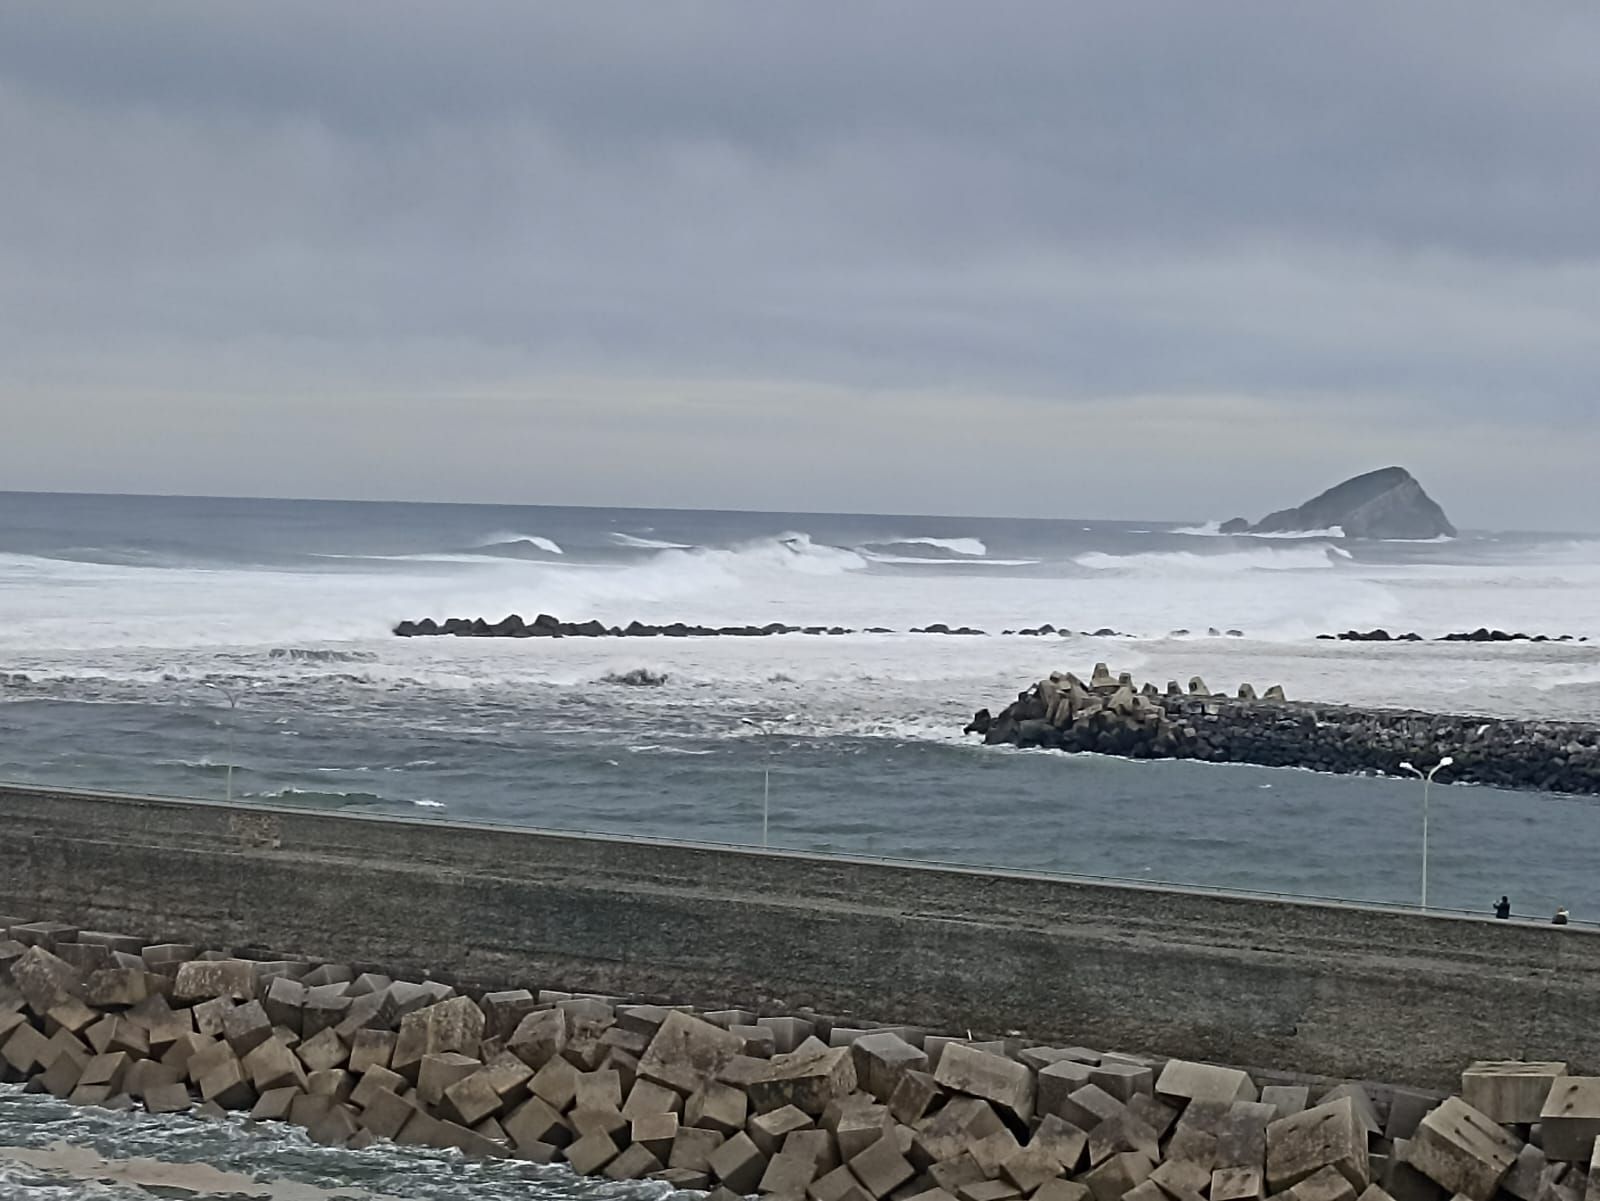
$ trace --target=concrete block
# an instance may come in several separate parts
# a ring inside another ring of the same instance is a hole
[[[82,997],[84,979],[76,969],[41,946],[33,946],[10,963],[10,975],[14,986],[32,1012],[41,1017],[57,1004],[69,999]]]
[[[1105,1120],[1089,1131],[1088,1149],[1090,1164],[1097,1165],[1116,1153],[1138,1150],[1154,1163],[1161,1158],[1159,1139],[1155,1131],[1138,1118],[1125,1110]]]
[[[249,1116],[256,1121],[287,1121],[294,1097],[302,1095],[303,1090],[294,1086],[281,1086],[262,1090]]]
[[[1600,1077],[1561,1076],[1553,1079],[1539,1118],[1543,1149],[1550,1159],[1568,1163],[1588,1164],[1596,1136],[1600,1134]]]
[[[640,1077],[687,1095],[716,1080],[720,1069],[731,1059],[743,1051],[744,1043],[740,1037],[710,1022],[675,1010],[667,1016],[654,1035],[639,1062],[638,1073]]]
[[[615,1107],[606,1105],[590,1107],[574,1107],[565,1118],[580,1137],[598,1131],[618,1139],[630,1127],[630,1120],[623,1116]]]
[[[1520,1201],[1540,1201],[1541,1185],[1546,1169],[1550,1166],[1550,1162],[1541,1148],[1529,1143],[1520,1150],[1516,1161],[1501,1183],[1501,1190]]]
[[[927,1054],[893,1032],[873,1032],[864,1034],[849,1044],[860,1088],[887,1104],[908,1071],[926,1073],[929,1066]]]
[[[1005,1127],[988,1103],[978,1098],[954,1097],[939,1110],[917,1123],[911,1155],[918,1168],[927,1168],[936,1163],[953,1159],[967,1152],[974,1143]]]
[[[241,1058],[272,1037],[273,1024],[259,1000],[251,1000],[228,1011],[223,1020],[223,1037]]]
[[[691,1094],[684,1103],[684,1124],[694,1127],[712,1129],[727,1136],[742,1131],[746,1124],[749,1103],[746,1094],[730,1085],[713,1080]]]
[[[1023,1195],[1019,1189],[1008,1181],[996,1179],[985,1179],[980,1181],[962,1184],[957,1191],[958,1201],[1015,1201]]]
[[[1287,1195],[1289,1201],[1356,1201],[1358,1192],[1343,1173],[1332,1165],[1320,1169],[1291,1187]]]
[[[192,960],[178,965],[173,990],[173,998],[181,1002],[198,1002],[224,997],[239,1003],[256,998],[256,978],[253,966],[248,960],[224,959],[213,961]]]
[[[98,1010],[75,998],[67,998],[52,1006],[44,1015],[44,1030],[49,1036],[63,1030],[74,1035],[82,1034],[92,1025],[104,1019]],[[10,1029],[27,1018],[21,1012],[15,1012],[10,1015],[13,1019]]]
[[[1309,1088],[1302,1086],[1269,1085],[1261,1089],[1260,1102],[1274,1106],[1277,1112],[1277,1117],[1288,1117],[1302,1112],[1309,1107]]]
[[[786,1016],[758,1018],[755,1023],[772,1031],[774,1038],[774,1054],[786,1054],[793,1051],[815,1032],[815,1027],[812,1022],[798,1017]]]
[[[796,1152],[780,1152],[769,1159],[758,1185],[759,1191],[765,1194],[802,1195],[819,1174],[818,1165],[813,1158]]]
[[[807,1201],[871,1201],[871,1199],[847,1166],[841,1166],[818,1177],[806,1190]]]
[[[961,1185],[975,1183],[988,1179],[987,1175],[970,1154],[963,1153],[953,1158],[934,1163],[926,1168],[926,1178],[936,1186],[953,1195],[958,1195]]]
[[[1211,1201],[1261,1201],[1265,1193],[1264,1169],[1260,1167],[1230,1167],[1215,1169],[1211,1174],[1209,1196]]]
[[[227,997],[209,999],[192,1006],[194,1027],[201,1033],[217,1038],[222,1038],[226,1016],[235,1006],[234,999]]]
[[[761,1152],[769,1157],[779,1153],[785,1140],[791,1133],[814,1128],[813,1117],[793,1106],[786,1106],[779,1109],[751,1116],[746,1123],[745,1131]]]
[[[64,1101],[76,1090],[80,1082],[84,1065],[67,1056],[57,1056],[41,1075],[35,1076],[30,1083],[30,1088],[36,1083],[46,1092]]]
[[[981,1098],[1023,1122],[1029,1121],[1034,1113],[1035,1091],[1033,1074],[1025,1065],[1013,1060],[953,1042],[944,1048],[933,1076],[939,1085],[952,1090]]]
[[[848,1162],[894,1128],[895,1124],[889,1114],[886,1106],[875,1104],[853,1106],[840,1114],[831,1131],[841,1160]]]
[[[988,1179],[996,1179],[1000,1174],[1004,1162],[1022,1149],[1016,1135],[1008,1128],[1003,1126],[994,1131],[969,1141],[967,1151]]]
[[[803,1046],[791,1054],[774,1057],[764,1075],[749,1085],[748,1094],[751,1105],[757,1112],[767,1112],[791,1104],[809,1114],[820,1115],[832,1100],[847,1096],[856,1089],[857,1079],[851,1050],[847,1047],[814,1049]]]
[[[84,976],[100,970],[116,967],[117,963],[111,950],[103,946],[67,942],[58,944],[51,948],[52,952]]]
[[[1195,1126],[1180,1124],[1167,1143],[1165,1150],[1165,1159],[1190,1163],[1209,1170],[1217,1167],[1217,1136]]]
[[[364,1029],[356,1032],[349,1051],[348,1068],[359,1075],[375,1068],[390,1069],[393,1052],[398,1036],[392,1031]]]
[[[1125,1103],[1137,1094],[1152,1095],[1154,1084],[1154,1070],[1149,1066],[1123,1062],[1107,1061],[1089,1070],[1088,1081],[1119,1100]]]
[[[1397,1201],[1444,1201],[1448,1195],[1438,1184],[1403,1161],[1404,1151],[1409,1139],[1395,1143],[1382,1183],[1385,1190]],[[1566,1165],[1557,1165],[1564,1169]]]
[[[403,1092],[407,1086],[403,1077],[385,1068],[373,1066],[362,1075],[351,1091],[350,1101],[357,1106],[364,1109],[378,1090],[383,1089],[397,1093]]]
[[[742,1195],[748,1195],[756,1190],[765,1171],[767,1162],[753,1142],[742,1131],[724,1141],[708,1158],[712,1176],[729,1189]]]
[[[729,1027],[729,1032],[740,1038],[743,1042],[742,1053],[754,1057],[768,1059],[777,1052],[776,1040],[773,1031],[766,1027],[755,1025],[736,1025]]]
[[[1539,1120],[1555,1078],[1567,1075],[1567,1063],[1557,1062],[1476,1061],[1462,1073],[1460,1097],[1464,1102],[1499,1124],[1530,1124]]]
[[[906,1070],[901,1076],[888,1102],[890,1114],[898,1122],[905,1125],[913,1125],[923,1117],[941,1094],[940,1087],[930,1073],[914,1070]]]
[[[315,1072],[342,1067],[348,1062],[349,1049],[332,1028],[324,1028],[303,1041],[294,1050],[308,1071]]]
[[[1366,1190],[1360,1194],[1357,1201],[1397,1201],[1387,1191],[1375,1183],[1368,1186]]]
[[[1063,1175],[1063,1167],[1049,1149],[1033,1141],[1005,1159],[1001,1165],[1001,1176],[1015,1186],[1025,1195],[1032,1193],[1049,1181]]]
[[[1269,1194],[1284,1191],[1327,1166],[1336,1166],[1359,1194],[1370,1183],[1367,1153],[1367,1133],[1349,1097],[1345,1096],[1290,1117],[1277,1119],[1268,1126],[1266,1174]]]
[[[669,1161],[679,1126],[679,1119],[676,1113],[668,1111],[643,1114],[630,1119],[629,1135],[632,1144],[644,1146],[664,1165]]]
[[[1072,1059],[1063,1059],[1051,1063],[1038,1070],[1036,1081],[1036,1113],[1054,1113],[1064,1117],[1063,1106],[1072,1093],[1088,1085],[1092,1066]]]
[[[631,1119],[653,1114],[668,1113],[680,1114],[683,1109],[684,1097],[675,1090],[648,1080],[637,1080],[629,1091],[625,1103],[621,1106],[623,1114]]]
[[[578,1069],[563,1057],[557,1056],[550,1059],[536,1071],[530,1082],[530,1091],[559,1111],[564,1111],[572,1107],[576,1094]]]
[[[1086,1133],[1056,1115],[1046,1114],[1032,1134],[1029,1145],[1044,1148],[1060,1166],[1063,1172],[1070,1174],[1077,1172],[1084,1162],[1089,1140]]]
[[[1155,1098],[1152,1094],[1137,1093],[1126,1102],[1127,1111],[1142,1121],[1157,1133],[1158,1137],[1165,1138],[1174,1127],[1180,1112],[1177,1106]]]
[[[360,974],[352,981],[347,989],[347,995],[353,998],[368,995],[378,995],[384,993],[393,982],[391,978],[382,974],[369,972]]]
[[[664,1167],[658,1158],[645,1147],[635,1144],[625,1149],[605,1166],[601,1173],[607,1178],[618,1181],[625,1181],[645,1179]]]
[[[514,1145],[520,1151],[527,1147],[547,1145],[557,1147],[566,1145],[573,1137],[571,1129],[558,1111],[540,1098],[532,1097],[518,1106],[502,1120],[502,1125]]]
[[[1124,1195],[1124,1201],[1169,1201],[1168,1196],[1153,1180],[1148,1179],[1135,1186]],[[1179,1201],[1200,1201],[1199,1198],[1184,1197]]]
[[[472,1055],[477,1051],[483,1035],[485,1020],[482,1011],[467,997],[453,997],[406,1014],[401,1020],[398,1038],[391,1059],[391,1068],[410,1079],[419,1073],[424,1056],[448,1053]]]
[[[292,1124],[300,1126],[308,1131],[318,1124],[335,1105],[334,1099],[326,1095],[316,1095],[301,1093],[292,1099],[288,1119]]]
[[[770,1061],[740,1054],[729,1059],[718,1072],[717,1079],[740,1089],[747,1089],[751,1084],[765,1076],[770,1066]]]
[[[301,1011],[301,1034],[308,1039],[326,1029],[335,1029],[348,1019],[353,1003],[352,999],[345,995],[343,983],[308,987]],[[378,1000],[364,1002],[376,1008],[382,1004]]]
[[[274,1026],[285,1026],[298,1034],[302,1033],[302,1013],[307,991],[303,984],[285,976],[273,978],[265,989],[262,1004]]]
[[[1196,1164],[1179,1160],[1159,1162],[1148,1179],[1159,1187],[1173,1201],[1188,1201],[1192,1198],[1202,1196],[1210,1190],[1214,1174]]]
[[[1412,1137],[1424,1116],[1436,1106],[1442,1098],[1415,1090],[1396,1086],[1391,1092],[1391,1100],[1383,1134],[1390,1141],[1408,1139]]]
[[[1258,1102],[1243,1102],[1233,1105],[1217,1128],[1214,1166],[1220,1168],[1240,1167],[1263,1168],[1266,1160],[1267,1130],[1272,1121],[1277,1120],[1275,1106]]]
[[[150,974],[142,968],[134,969],[113,967],[91,972],[84,979],[83,999],[86,1004],[101,1009],[130,1008],[147,999],[156,990],[152,985]]]
[[[306,1073],[300,1060],[293,1052],[275,1039],[268,1039],[248,1052],[241,1061],[257,1092],[263,1094],[270,1091],[292,1088],[304,1091],[306,1087]]]
[[[194,1105],[186,1085],[175,1083],[155,1086],[147,1090],[144,1099],[145,1108],[152,1114],[171,1114],[187,1112]]]
[[[357,1113],[348,1106],[336,1103],[330,1107],[322,1117],[307,1130],[310,1140],[320,1145],[334,1147],[344,1147],[361,1129]]]
[[[148,1057],[150,1049],[147,1035],[143,1028],[123,1017],[107,1016],[86,1030],[84,1036],[90,1045],[99,1053],[122,1051],[137,1057]]]
[[[1154,1163],[1140,1152],[1122,1152],[1112,1156],[1080,1177],[1080,1182],[1088,1187],[1096,1201],[1122,1201],[1123,1196],[1147,1180],[1154,1169]]]
[[[492,1085],[488,1072],[480,1068],[444,1087],[440,1108],[441,1114],[448,1119],[469,1127],[475,1127],[486,1119],[499,1114],[503,1108],[503,1101]],[[425,1070],[428,1061],[424,1060]]]
[[[1058,1179],[1045,1183],[1033,1196],[1032,1201],[1089,1201],[1092,1194],[1089,1188],[1080,1182]]]
[[[896,1139],[887,1134],[847,1161],[849,1169],[872,1198],[882,1198],[916,1175],[916,1170],[911,1163],[901,1152]]]
[[[52,952],[58,944],[72,941],[78,937],[78,928],[65,923],[50,921],[32,921],[12,924],[8,930],[9,938],[28,947],[38,947]]]
[[[250,1109],[256,1100],[254,1091],[237,1058],[231,1058],[212,1068],[199,1079],[198,1084],[203,1099],[227,1109]]]
[[[197,1045],[184,1066],[184,1070],[189,1080],[198,1085],[202,1077],[221,1065],[230,1062],[237,1062],[237,1058],[229,1045],[219,1039],[208,1039],[201,1045]]]
[[[1055,1111],[1060,1117],[1083,1130],[1092,1130],[1103,1122],[1121,1116],[1126,1110],[1126,1106],[1095,1085],[1086,1084],[1073,1092],[1060,1102]]]
[[[784,1138],[780,1150],[789,1152],[808,1155],[817,1163],[819,1176],[828,1173],[840,1165],[841,1159],[833,1136],[829,1131],[814,1128],[790,1131]]]
[[[1371,1137],[1381,1136],[1383,1132],[1383,1123],[1379,1120],[1375,1106],[1365,1088],[1357,1083],[1349,1082],[1332,1088],[1319,1099],[1318,1103],[1323,1104],[1343,1096],[1349,1096],[1357,1114]]]
[[[406,1125],[419,1111],[415,1100],[386,1089],[377,1089],[369,1096],[363,1108],[361,1126],[378,1138],[397,1140]]]
[[[1515,1163],[1523,1142],[1461,1099],[1452,1096],[1425,1117],[1404,1149],[1403,1160],[1447,1190],[1480,1201],[1491,1201],[1500,1184]]]
[[[456,1052],[442,1052],[425,1055],[419,1066],[417,1085],[417,1094],[422,1103],[435,1108],[441,1103],[446,1089],[480,1070],[483,1065],[479,1060]]]
[[[574,1099],[575,1106],[580,1108],[607,1107],[620,1110],[623,1100],[623,1093],[619,1074],[614,1070],[608,1069],[580,1073],[577,1078]]]
[[[668,1161],[669,1167],[710,1173],[710,1158],[725,1140],[719,1132],[680,1126],[674,1138],[672,1151]]]
[[[320,1069],[308,1074],[306,1090],[309,1094],[329,1096],[341,1104],[348,1102],[352,1094],[356,1078],[345,1069]]]
[[[1225,1102],[1256,1101],[1258,1097],[1256,1086],[1246,1073],[1237,1069],[1175,1059],[1167,1061],[1154,1085],[1156,1094],[1164,1098],[1180,1101],[1208,1100]]]

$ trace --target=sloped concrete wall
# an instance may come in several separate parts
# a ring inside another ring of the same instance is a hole
[[[0,912],[217,946],[258,947],[415,971],[481,987],[517,983],[759,1007],[811,1005],[824,1012],[994,1034],[1018,1031],[1036,1038],[1328,1075],[1447,1087],[1472,1058],[1569,1059],[1576,1071],[1600,1068],[1600,1026],[1591,1019],[1600,979],[1600,938],[1589,931],[989,873],[447,824],[0,786]]]

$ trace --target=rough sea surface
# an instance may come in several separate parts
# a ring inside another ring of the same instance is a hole
[[[1446,543],[1354,543],[1335,536],[1220,538],[1204,525],[32,495],[0,493],[0,778],[122,790],[405,815],[421,822],[456,819],[744,844],[761,842],[765,777],[770,773],[769,842],[777,846],[1414,905],[1419,891],[1422,791],[1418,782],[982,748],[959,732],[977,706],[1000,707],[1050,669],[1089,671],[1097,660],[1160,683],[1201,674],[1216,689],[1283,683],[1291,697],[1464,712],[1600,719],[1600,645],[1383,645],[1316,642],[1316,633],[1379,625],[1431,635],[1483,626],[1600,638],[1600,541],[1569,536],[1472,533]],[[58,1140],[112,1159],[207,1163],[287,1187],[351,1187],[408,1198],[655,1197],[659,1188],[580,1182],[557,1170],[396,1149],[352,1154],[313,1147],[294,1131],[105,1113],[0,1089],[0,1147],[44,1148]],[[1446,773],[1430,796],[1429,901],[1481,913],[1503,892],[1533,921],[1566,904],[1576,920],[1600,917],[1600,804],[1586,799],[1448,786]],[[966,638],[909,635],[639,641],[396,639],[387,632],[399,618],[534,616],[543,610],[567,620],[837,625],[1116,628],[1128,637]],[[93,1182],[0,1156],[0,1197],[149,1197],[137,1184]],[[629,687],[606,679],[641,667],[668,676],[662,687]]]

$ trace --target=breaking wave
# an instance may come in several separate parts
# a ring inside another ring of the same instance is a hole
[[[1199,554],[1187,551],[1142,553],[1125,555],[1091,552],[1074,557],[1073,563],[1090,570],[1159,575],[1230,574],[1242,571],[1295,571],[1333,568],[1338,560],[1352,558],[1348,551],[1332,546],[1305,545],[1290,549],[1260,548],[1213,554]]]
[[[563,548],[551,539],[538,535],[503,531],[490,534],[476,544],[476,549],[485,550],[506,547],[530,547],[549,554],[560,555],[566,554]]]
[[[632,549],[651,550],[687,550],[694,549],[691,545],[673,542],[640,537],[619,532],[613,532],[610,536],[612,540],[621,546]]]
[[[916,547],[921,546],[944,550],[957,555],[979,558],[988,555],[988,549],[985,543],[979,539],[970,537],[945,538],[926,536],[876,540],[866,543],[867,546],[877,548]],[[947,560],[936,560],[942,562]]]

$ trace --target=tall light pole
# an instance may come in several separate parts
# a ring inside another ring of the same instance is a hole
[[[1427,907],[1429,811],[1429,794],[1434,776],[1441,770],[1453,764],[1453,757],[1445,756],[1431,769],[1425,773],[1415,767],[1408,761],[1400,763],[1400,767],[1416,776],[1424,782],[1423,805],[1420,907],[1425,911]]]
[[[236,714],[237,705],[241,695],[239,691],[214,683],[208,682],[204,685],[222,694],[228,702],[230,712],[227,739],[226,790],[226,801],[231,804],[233,798],[232,779],[233,781]]]
[[[762,836],[761,844],[764,850],[769,847],[770,779],[772,759],[772,738],[774,722],[745,717],[740,719],[741,723],[755,728],[761,732],[766,750],[763,786]],[[775,720],[786,722],[793,719],[794,713]]]

